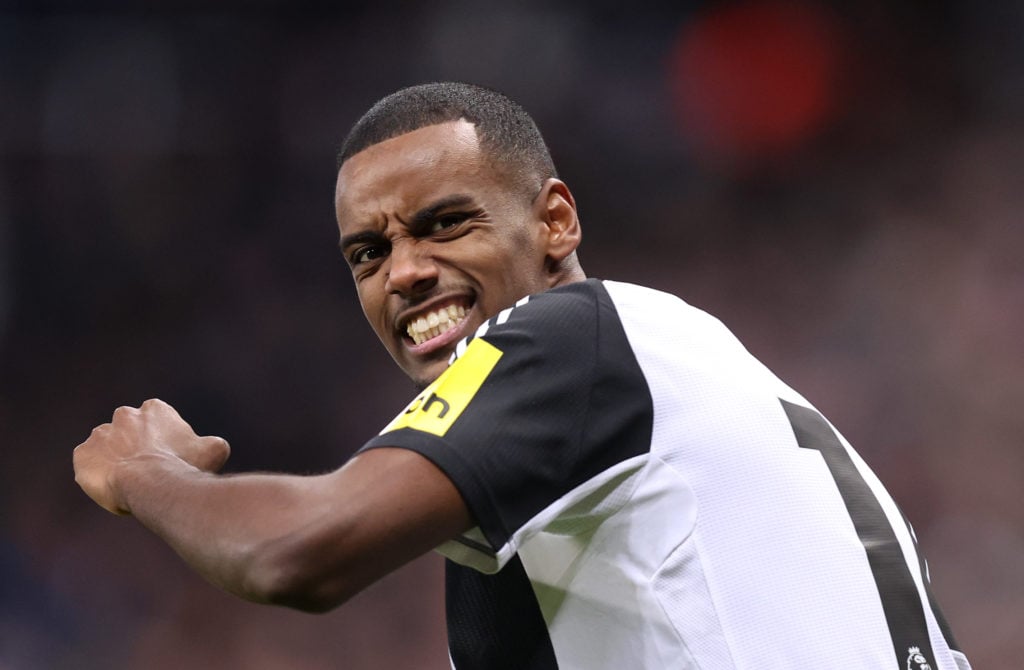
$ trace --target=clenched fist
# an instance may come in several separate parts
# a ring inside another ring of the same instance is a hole
[[[167,467],[192,468],[208,472],[217,472],[226,461],[230,452],[228,444],[223,438],[212,436],[198,436],[173,407],[160,400],[152,399],[143,403],[140,408],[120,407],[115,411],[111,422],[96,427],[86,441],[76,447],[74,451],[75,480],[92,499],[107,510],[117,514],[130,514],[131,510],[125,499],[125,487],[135,468]]]

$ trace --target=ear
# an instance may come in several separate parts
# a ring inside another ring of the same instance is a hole
[[[543,237],[546,256],[551,266],[556,267],[576,250],[582,240],[582,233],[573,196],[565,183],[555,178],[548,178],[544,184],[534,203],[536,216],[545,226]]]

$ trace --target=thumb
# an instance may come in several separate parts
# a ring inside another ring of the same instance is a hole
[[[224,438],[217,436],[203,436],[198,438],[199,442],[199,455],[194,465],[200,469],[209,472],[217,472],[223,467],[230,455],[230,445]]]

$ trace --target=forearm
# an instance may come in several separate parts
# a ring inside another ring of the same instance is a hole
[[[344,541],[348,516],[344,510],[328,509],[330,496],[321,494],[326,476],[312,477],[272,474],[216,475],[192,467],[182,461],[165,457],[150,457],[126,466],[118,480],[128,509],[144,525],[168,543],[193,569],[217,586],[246,599],[258,602],[285,604],[319,610],[339,603],[360,587],[346,587]],[[316,593],[302,593],[303,588],[319,591],[335,588],[327,601],[312,602]],[[316,545],[329,535],[334,541],[331,552],[316,552]]]
[[[75,478],[84,491],[106,511],[130,514],[168,543],[187,563],[213,584],[249,600],[320,611],[336,606],[383,575],[471,527],[470,513],[451,481],[426,458],[405,449],[373,449],[354,458],[333,473],[311,477],[273,474],[215,475],[230,454],[227,443],[221,437],[196,435],[172,407],[154,398],[138,408],[118,407],[111,422],[97,427],[74,451]]]
[[[164,458],[135,464],[121,475],[119,485],[128,511],[175,549],[189,565],[217,586],[248,600],[284,605],[310,611],[323,611],[337,606],[380,577],[471,527],[469,514],[457,491],[435,466],[417,454],[401,449],[375,449],[359,456],[332,473],[311,477],[272,474],[216,475],[198,470],[180,461]]]

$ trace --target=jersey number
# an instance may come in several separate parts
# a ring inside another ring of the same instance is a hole
[[[898,668],[907,657],[909,649],[916,648],[929,660],[934,661],[922,600],[895,533],[881,505],[830,425],[814,410],[781,400],[799,447],[819,451],[834,480],[861,542],[865,549],[892,639]],[[936,610],[936,618],[945,628],[943,616]],[[927,585],[927,578],[922,561],[922,575]],[[947,640],[953,644],[948,632],[944,630]],[[935,604],[929,592],[929,600]]]

